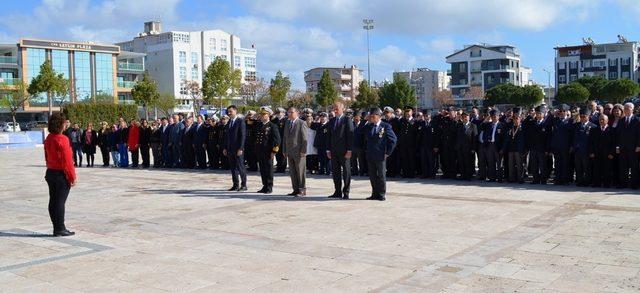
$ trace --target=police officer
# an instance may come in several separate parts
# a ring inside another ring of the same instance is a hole
[[[256,153],[254,149],[255,144],[256,140],[256,134],[257,130],[256,128],[257,124],[255,118],[256,112],[252,110],[247,112],[245,119],[247,135],[246,148],[245,156],[247,165],[248,166],[247,170],[252,172],[258,170]]]
[[[261,107],[259,114],[259,122],[256,123],[256,133],[255,148],[257,163],[259,168],[263,186],[263,188],[256,192],[268,194],[272,193],[274,172],[273,160],[276,154],[280,149],[280,144],[281,140],[279,130],[276,124],[270,122],[270,116],[273,113],[271,109],[267,107]]]
[[[271,122],[277,125],[279,132],[281,138],[280,145],[282,145],[282,141],[284,138],[284,132],[286,120],[287,119],[285,114],[286,110],[280,107],[276,109],[276,113],[274,117]],[[278,152],[275,157],[276,161],[276,173],[285,173],[287,165],[287,160],[283,152],[283,148],[280,148]]]

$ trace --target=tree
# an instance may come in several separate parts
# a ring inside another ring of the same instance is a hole
[[[156,82],[146,73],[145,73],[142,80],[137,82],[134,86],[131,92],[133,100],[139,105],[143,106],[145,113],[145,117],[148,121],[149,116],[148,113],[148,107],[154,104],[159,97],[159,95]]]
[[[289,95],[287,101],[287,107],[295,107],[298,109],[308,108],[315,109],[318,105],[316,101],[312,95],[308,93],[304,93],[300,91],[296,90]]]
[[[202,105],[202,92],[199,83],[196,81],[188,81],[186,85],[187,91],[191,97],[193,102],[194,111],[194,115],[198,115],[200,109]]]
[[[615,103],[621,103],[625,101],[629,97],[637,95],[640,90],[637,83],[629,79],[619,79],[617,80],[609,81],[604,88],[605,97],[608,102]]]
[[[604,94],[604,89],[610,81],[600,76],[586,76],[581,78],[576,81],[582,85],[588,90],[590,94],[589,96],[589,100],[599,100],[603,98]]]
[[[377,106],[379,103],[379,98],[377,90],[373,89],[369,84],[367,80],[364,80],[360,82],[358,89],[359,92],[355,99],[355,101],[352,106],[357,109],[367,109],[371,107]]]
[[[268,95],[268,88],[265,83],[263,79],[259,79],[255,81],[251,81],[241,85],[240,91],[240,95],[245,99],[245,105],[260,105],[259,101]],[[261,105],[266,105],[265,103]]]
[[[318,85],[317,93],[315,97],[317,104],[323,107],[327,107],[332,104],[333,104],[338,96],[338,92],[335,85],[331,79],[329,70],[325,69],[321,78]]]
[[[434,102],[434,108],[442,108],[446,106],[452,105],[454,102],[452,91],[448,89],[443,89],[435,92],[433,96]]]
[[[112,95],[103,93],[99,93],[94,97],[93,102],[95,104],[113,104],[115,100],[115,97]]]
[[[588,100],[590,95],[589,90],[577,82],[572,82],[559,88],[555,98],[556,101],[560,103],[572,104],[576,104],[583,103]]]
[[[386,83],[379,89],[380,105],[382,107],[389,106],[395,108],[401,108],[407,106],[415,107],[417,105],[417,101],[414,90],[409,84],[407,80],[398,74],[394,74],[393,81],[392,83]]]
[[[483,88],[480,86],[472,86],[466,90],[464,90],[463,96],[464,98],[472,101],[473,105],[477,105],[477,101],[483,99],[485,95]]]
[[[60,104],[62,107],[62,103],[69,92],[69,82],[62,73],[59,74],[55,72],[52,66],[51,60],[47,59],[40,67],[40,71],[38,75],[34,77],[28,87],[27,92],[32,96],[36,96],[45,93],[48,95],[49,105],[49,114],[52,115],[52,110],[53,96],[62,97]]]
[[[176,104],[176,98],[173,94],[169,93],[162,93],[152,106],[164,113],[165,117],[169,115],[171,110],[175,108]]]
[[[273,79],[271,79],[270,84],[268,91],[271,98],[271,101],[274,106],[282,106],[286,98],[286,96],[289,91],[291,86],[291,82],[288,76],[283,76],[283,73],[280,71],[278,71]]]
[[[521,95],[522,88],[510,83],[503,83],[495,86],[486,91],[484,105],[488,106],[492,106],[500,104],[518,104],[516,103]]]
[[[222,108],[224,100],[229,98],[241,88],[241,71],[238,69],[233,69],[228,61],[224,60],[219,55],[207,68],[203,76],[203,83],[202,90],[205,100],[208,104],[214,104],[215,98],[219,99],[219,107]]]
[[[0,107],[4,107],[9,108],[12,117],[13,125],[16,125],[16,114],[19,109],[24,107],[24,104],[30,97],[28,93],[26,84],[21,81],[14,85],[16,86],[11,86],[5,83],[0,83],[0,90],[1,94],[0,99]],[[12,129],[16,132],[16,126]]]
[[[530,108],[537,105],[541,104],[544,98],[544,94],[542,89],[537,85],[525,85],[520,92],[520,96],[516,98],[515,104],[522,107],[526,107]]]

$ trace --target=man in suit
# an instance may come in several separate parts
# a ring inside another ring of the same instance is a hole
[[[217,116],[212,116],[214,117],[208,118],[205,126],[206,138],[206,146],[207,150],[208,164],[210,169],[215,169],[219,168],[219,149],[218,143],[219,145],[217,122]]]
[[[486,153],[487,163],[487,173],[488,181],[491,182],[501,181],[503,177],[502,170],[502,161],[501,148],[503,144],[503,137],[504,133],[503,126],[498,117],[498,110],[492,109],[489,113],[490,118],[489,123],[486,123],[483,132],[482,142]]]
[[[611,187],[613,179],[613,163],[615,151],[616,139],[616,134],[613,128],[608,126],[608,115],[599,115],[599,126],[593,129],[589,136],[589,156],[593,162],[593,174],[592,187],[602,187],[607,188]]]
[[[455,148],[456,142],[457,128],[456,113],[455,109],[451,108],[443,111],[442,117],[438,123],[441,145],[444,147],[439,150],[441,168],[443,173],[442,178],[445,179],[454,179],[457,173],[456,169],[457,165],[456,162],[456,153]]]
[[[637,190],[640,185],[640,176],[638,168],[638,153],[640,153],[640,120],[633,115],[634,105],[633,103],[625,103],[623,110],[623,117],[619,123],[616,149],[616,153],[619,154],[619,181],[620,185],[619,188],[629,187]]]
[[[336,116],[330,120],[328,124],[327,140],[328,144],[328,148],[326,151],[327,157],[331,160],[333,181],[334,181],[334,193],[328,198],[336,198],[349,199],[351,175],[351,165],[352,147],[354,136],[354,126],[350,118],[344,112],[345,108],[343,102],[337,102],[332,106]]]
[[[195,127],[193,142],[193,147],[195,154],[195,158],[199,169],[207,169],[207,160],[206,156],[207,150],[208,130],[202,115],[197,115],[197,124],[193,127]]]
[[[273,161],[275,154],[279,151],[281,142],[280,135],[277,125],[269,121],[272,111],[271,109],[267,107],[262,107],[259,112],[259,120],[256,124],[256,133],[255,148],[257,161],[262,181],[263,187],[257,192],[268,194],[272,193],[273,185],[274,170]]]
[[[184,132],[185,125],[183,124],[178,115],[174,114],[173,117],[174,123],[171,129],[170,138],[171,149],[172,163],[172,167],[176,168],[180,168],[182,164],[182,135]]]
[[[277,125],[280,133],[281,140],[284,140],[284,131],[287,118],[285,115],[285,109],[281,108],[276,108],[276,114],[274,118],[272,118],[271,122]],[[275,157],[276,161],[276,173],[285,173],[286,168],[287,164],[287,160],[283,152],[283,148],[281,147]],[[283,145],[283,141],[281,141],[280,145]]]
[[[381,120],[382,111],[378,108],[372,108],[369,113],[369,122],[363,130],[364,142],[366,145],[366,152],[368,168],[368,173],[372,189],[371,196],[366,200],[378,200],[382,201],[386,200],[386,160],[392,153],[395,147],[397,140],[396,136],[392,129],[391,125]],[[360,143],[357,139],[355,143]]]
[[[247,179],[244,161],[244,152],[246,137],[246,125],[243,119],[237,116],[237,107],[234,105],[230,105],[227,109],[229,120],[225,128],[224,136],[223,155],[227,157],[229,162],[229,166],[231,170],[233,186],[228,191],[247,191],[247,184],[246,186]]]
[[[564,185],[569,184],[571,175],[569,173],[569,158],[572,135],[573,121],[570,117],[570,106],[562,104],[555,118],[552,123],[550,146],[553,155],[554,163],[554,176],[555,174],[554,183],[556,185]]]
[[[316,123],[312,123],[311,129],[315,131],[314,146],[317,150],[318,154],[318,161],[319,165],[318,174],[321,175],[330,174],[327,154],[328,145],[327,141],[328,131],[329,131],[327,115],[325,112],[319,112],[319,121]]]
[[[472,179],[475,168],[475,152],[477,148],[477,141],[478,131],[476,125],[471,122],[468,113],[464,112],[461,116],[461,121],[459,124],[457,132],[456,144],[455,148],[457,152],[458,156],[457,160],[459,167],[458,169],[461,174],[460,179],[468,181]]]
[[[418,123],[413,117],[413,108],[410,106],[404,106],[404,116],[398,120],[398,126],[396,134],[397,136],[397,147],[400,170],[400,175],[404,178],[415,178],[415,165],[417,161],[417,135]]]
[[[400,171],[398,159],[399,158],[397,149],[388,156],[386,165],[387,169],[387,177],[395,177]],[[398,123],[400,116],[396,116],[393,108],[389,107],[384,107],[384,117],[382,117],[382,121],[390,125],[395,132],[398,128]]]
[[[173,127],[173,119],[171,116],[168,118],[162,118],[162,125],[160,131],[161,131],[162,147],[163,167],[167,168],[172,166],[173,162],[171,148],[171,143],[170,138],[171,130]]]
[[[583,186],[583,187],[591,185],[591,172],[592,170],[589,157],[589,137],[593,129],[598,127],[596,125],[590,122],[590,114],[588,109],[579,109],[579,121],[574,126],[573,137],[571,149],[574,156],[576,179],[577,186]]]
[[[508,129],[505,136],[502,149],[506,158],[505,163],[508,167],[508,181],[512,183],[517,183],[521,184],[524,183],[525,134],[524,129],[521,122],[521,118],[519,114],[520,111],[513,111],[519,113],[512,117],[512,124]]]
[[[259,124],[255,117],[256,112],[250,109],[245,117],[245,119],[247,134],[246,144],[245,146],[246,150],[245,154],[247,166],[248,166],[247,170],[252,172],[254,171],[258,171],[257,159],[254,148],[255,147],[257,126]]]
[[[427,112],[424,115],[424,120],[418,125],[418,145],[420,148],[420,155],[422,167],[422,178],[428,178],[435,179],[437,166],[436,163],[436,157],[439,150],[440,136],[437,128],[431,118],[431,113]]]
[[[306,122],[299,118],[299,110],[293,106],[288,109],[288,120],[285,126],[283,149],[288,161],[289,169],[293,190],[289,195],[298,197],[306,195],[306,185],[305,181],[306,177],[306,162],[307,140],[307,132],[308,127]]]
[[[526,132],[525,143],[529,150],[529,162],[531,166],[531,171],[533,178],[532,184],[546,184],[548,179],[549,172],[547,170],[549,167],[548,163],[549,151],[550,130],[545,119],[545,114],[546,108],[543,106],[538,106],[535,110],[535,116],[534,121],[530,123]]]
[[[183,131],[182,140],[182,168],[191,169],[195,168],[194,136],[195,138],[195,127],[193,121],[193,117],[188,117],[185,122],[185,127]]]
[[[354,131],[354,148],[356,152],[357,159],[359,167],[358,169],[359,173],[358,175],[362,176],[366,176],[368,172],[368,166],[366,158],[366,147],[364,143],[364,135],[363,131],[368,122],[367,112],[362,112],[360,118],[361,116],[361,121],[355,125],[356,127]],[[355,148],[355,145],[359,145],[360,147]],[[359,140],[359,143],[356,143],[355,140]]]

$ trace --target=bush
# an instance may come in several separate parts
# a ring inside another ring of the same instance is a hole
[[[68,119],[73,123],[78,123],[83,126],[86,126],[90,122],[94,124],[94,127],[102,121],[106,121],[110,123],[116,122],[121,117],[128,121],[134,118],[137,118],[138,106],[136,105],[128,105],[100,103],[77,103],[73,104],[69,104],[64,107],[63,112]]]

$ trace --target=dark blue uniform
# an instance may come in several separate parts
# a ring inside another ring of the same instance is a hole
[[[363,129],[364,141],[366,147],[366,151],[368,167],[368,173],[372,187],[372,193],[370,199],[385,200],[386,190],[386,160],[392,153],[396,145],[397,138],[392,129],[391,125],[382,121],[377,125],[373,124],[369,124]]]

